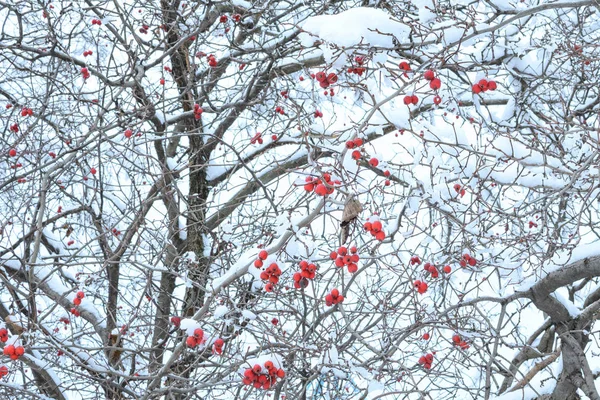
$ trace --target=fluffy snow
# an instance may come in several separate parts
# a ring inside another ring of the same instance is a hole
[[[310,17],[301,25],[302,29],[310,34],[302,34],[301,40],[308,48],[314,41],[312,34],[328,42],[347,47],[359,44],[368,44],[385,48],[394,48],[393,36],[401,43],[406,42],[410,31],[407,26],[395,20],[384,10],[374,8],[356,7],[335,15],[325,15]]]

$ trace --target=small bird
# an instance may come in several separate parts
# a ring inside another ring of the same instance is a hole
[[[341,228],[340,237],[340,245],[344,244],[348,238],[350,234],[350,223],[356,219],[362,211],[363,209],[362,205],[359,201],[355,196],[351,195],[348,198],[345,204],[342,216]]]

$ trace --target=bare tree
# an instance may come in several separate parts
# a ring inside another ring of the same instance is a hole
[[[600,305],[599,184],[600,81],[597,1],[269,1],[83,1],[58,3],[0,0],[0,128],[0,261],[0,338],[4,351],[0,385],[1,398],[106,399],[307,399],[476,398],[599,399],[596,320]]]

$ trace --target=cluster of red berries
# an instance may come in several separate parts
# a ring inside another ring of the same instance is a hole
[[[418,102],[418,97],[415,95],[406,95],[403,99],[403,103],[406,105],[412,105],[410,104],[416,105]]]
[[[533,221],[529,221],[529,227],[530,229],[534,227],[538,227],[538,224]]]
[[[82,300],[85,296],[84,292],[83,291],[79,291],[76,293],[76,297],[73,300],[73,304],[77,306],[79,306],[80,305]]]
[[[285,112],[283,107],[278,106],[275,108],[275,112],[281,115],[285,115]]]
[[[203,110],[200,106],[199,104],[194,104],[194,116],[196,120],[198,120],[200,119],[203,112]]]
[[[437,278],[439,277],[439,273],[436,267],[432,264],[428,262],[424,264],[424,270],[430,273],[432,278]]]
[[[5,365],[1,365],[3,366],[0,366],[0,378],[2,378],[7,375],[9,371],[7,367]]]
[[[253,144],[259,143],[257,144],[263,144],[263,140],[260,132],[258,132],[250,139],[250,143]]]
[[[86,67],[82,67],[84,68],[81,68],[81,73],[84,79],[85,80],[86,80],[91,76],[88,69]]]
[[[334,288],[335,289],[332,289],[330,293],[325,296],[325,301],[327,306],[332,306],[336,304],[341,303],[344,301],[344,296],[340,294],[338,289]]]
[[[102,21],[98,19],[92,19],[92,22],[91,20],[92,25],[102,25]]]
[[[80,314],[79,310],[75,307],[72,307],[70,311],[74,316],[79,317],[80,315]]]
[[[301,271],[294,273],[293,277],[294,283],[294,287],[298,289],[298,288],[302,288],[306,287],[308,283],[307,280],[311,280],[315,278],[316,274],[316,270],[318,269],[317,265],[304,260],[299,263]]]
[[[306,177],[305,180],[304,190],[308,192],[313,192],[319,196],[324,196],[332,194],[334,191],[333,185],[339,185],[341,182],[338,180],[332,180],[331,174],[327,173],[323,173],[323,181],[319,178],[310,176]]]
[[[470,346],[466,341],[462,339],[460,335],[456,334],[452,336],[452,341],[454,345],[459,347],[463,350],[465,350],[469,348]]]
[[[85,57],[89,56],[93,54],[93,51],[89,50],[87,50],[83,52],[83,56]]]
[[[13,148],[14,149],[10,149],[8,153],[10,157],[15,157],[17,154],[17,150]]]
[[[268,293],[273,291],[273,285],[279,283],[279,278],[282,272],[279,267],[277,263],[271,263],[265,270],[261,272],[260,277],[263,281],[267,281],[269,282],[265,285],[265,289]]]
[[[355,138],[354,140],[347,141],[346,144],[346,148],[351,149],[353,149],[362,146],[364,142],[363,139],[359,138]],[[361,159],[362,155],[360,150],[357,149],[353,151],[351,155],[353,159],[357,161]]]
[[[219,338],[217,339],[216,339],[213,345],[213,354],[222,354],[222,348],[224,344],[224,340],[220,338]]]
[[[261,250],[258,255],[258,257],[254,262],[254,266],[257,268],[262,268],[263,265],[263,261],[267,259],[268,255],[268,252],[265,250]]]
[[[419,358],[418,363],[424,366],[422,367],[428,370],[431,369],[432,364],[433,360],[433,354],[431,353],[427,353],[429,354],[424,355]]]
[[[338,248],[337,252],[334,251],[330,253],[330,258],[335,261],[335,265],[341,268],[347,265],[348,269],[348,272],[353,273],[357,272],[358,268],[357,263],[359,262],[360,258],[357,253],[357,249],[354,245],[350,249],[350,254],[348,254],[348,249],[343,246]]]
[[[486,92],[488,90],[492,91],[496,90],[497,86],[496,82],[492,80],[481,79],[480,81],[472,86],[472,89],[473,93],[478,94],[482,92]]]
[[[331,85],[337,82],[338,78],[336,74],[335,73],[331,73],[327,74],[324,72],[317,72],[314,77],[319,83],[321,88],[327,88]]]
[[[10,166],[11,169],[16,169],[22,167],[22,163],[17,163]]]
[[[241,19],[241,15],[239,14],[233,14],[232,17],[231,17],[234,22],[239,22]]]
[[[0,341],[4,343],[7,342],[8,338],[8,330],[5,328],[0,328]]]
[[[218,63],[215,56],[211,54],[207,56],[207,60],[210,67],[216,67]]]
[[[225,23],[229,20],[228,19],[227,15],[221,15],[219,19],[220,23]]]
[[[149,29],[149,26],[145,24],[143,24],[141,28],[140,27],[139,32],[143,34],[147,34]]]
[[[345,145],[347,149],[353,149],[362,146],[364,142],[363,139],[359,138],[354,138],[356,139],[347,141]]]
[[[413,283],[413,284],[415,288],[418,292],[419,294],[423,294],[427,291],[428,287],[428,285],[425,281],[417,280]]]
[[[470,266],[474,266],[477,264],[477,260],[469,255],[470,254],[466,253],[464,254],[463,254],[462,258],[459,263],[462,268],[463,266],[463,268],[467,266],[467,264]]]
[[[366,222],[364,225],[364,229],[366,230],[379,241],[383,241],[385,238],[385,233],[382,229],[382,225],[381,221],[377,220],[370,222]]]
[[[453,187],[455,191],[461,195],[461,197],[464,197],[465,193],[466,195],[466,190],[460,184],[456,183]]]
[[[3,350],[3,354],[9,356],[12,360],[16,360],[21,356],[24,354],[24,347],[22,346],[6,345]]]
[[[202,329],[198,328],[194,330],[193,335],[187,337],[186,341],[186,345],[191,348],[193,348],[200,344],[204,343],[204,333]]]
[[[272,361],[266,361],[264,364],[265,373],[262,366],[258,364],[255,365],[251,368],[247,368],[244,372],[244,377],[242,381],[245,385],[253,385],[255,388],[269,390],[276,382],[277,378],[285,378],[285,371],[276,367],[275,366]]]
[[[323,113],[319,110],[315,110],[314,115],[315,118],[323,117]]]
[[[356,56],[354,60],[355,62],[358,66],[356,67],[349,67],[346,71],[351,74],[353,73],[362,76],[362,74],[367,70],[363,66],[365,59],[363,56]]]
[[[33,114],[33,110],[31,108],[23,107],[21,111],[21,116],[25,117],[28,116],[32,116]]]
[[[19,127],[17,123],[15,123],[10,126],[10,131],[15,132],[13,133],[18,133],[19,131]]]
[[[436,90],[440,89],[441,85],[441,81],[440,79],[435,77],[435,73],[431,70],[427,70],[424,74],[424,78],[430,82],[429,84],[431,89]]]

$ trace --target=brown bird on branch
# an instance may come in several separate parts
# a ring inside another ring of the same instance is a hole
[[[350,225],[359,215],[362,212],[363,208],[361,204],[358,199],[352,195],[348,197],[348,198],[345,204],[342,216],[341,228],[340,237],[340,245],[344,245],[344,244],[350,235]]]

